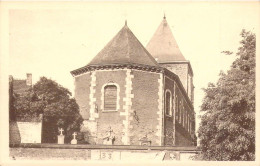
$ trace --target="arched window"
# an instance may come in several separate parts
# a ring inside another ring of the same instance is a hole
[[[167,116],[172,116],[172,109],[171,111],[172,103],[172,98],[171,91],[167,89],[165,95],[165,111]]]
[[[110,110],[116,110],[117,108],[117,87],[114,85],[106,85],[104,88],[104,109],[105,111]]]

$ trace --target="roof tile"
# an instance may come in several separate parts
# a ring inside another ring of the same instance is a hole
[[[158,66],[158,64],[154,58],[151,55],[144,47],[135,36],[129,28],[125,25],[111,41],[96,55],[88,65],[88,66],[95,65],[117,64],[137,64],[154,66]]]
[[[146,48],[151,54],[159,63],[169,62],[180,61],[186,61],[180,50],[176,41],[167,22],[165,16],[163,20],[157,29],[155,33],[147,45]]]

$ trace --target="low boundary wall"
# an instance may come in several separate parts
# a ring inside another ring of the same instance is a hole
[[[29,122],[13,121],[9,123],[9,131],[10,143],[41,143],[42,131],[42,122],[41,120],[38,122]]]
[[[193,156],[199,153],[201,151],[196,147],[172,147],[150,146],[144,146],[106,145],[77,145],[65,144],[61,145],[55,144],[37,144],[23,143],[21,144],[10,144],[10,155],[11,159],[20,160],[18,159],[33,160],[43,160],[47,159],[62,160],[123,160],[128,161],[133,160],[156,160],[160,161],[165,160],[180,160],[184,161],[188,160],[192,160]]]

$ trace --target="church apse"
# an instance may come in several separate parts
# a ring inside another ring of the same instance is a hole
[[[81,68],[71,71],[71,73],[75,79],[75,98],[80,108],[80,111],[84,119],[83,125],[81,131],[89,133],[89,144],[130,145],[173,146],[191,146],[196,140],[194,132],[195,128],[194,117],[194,110],[190,96],[187,92],[187,81],[186,77],[184,78],[179,74],[157,62],[154,58],[143,46],[126,24],[117,34],[92,60],[89,64]],[[189,69],[187,68],[181,72],[186,76]],[[182,80],[186,80],[185,84]]]

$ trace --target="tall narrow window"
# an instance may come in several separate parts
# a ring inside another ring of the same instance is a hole
[[[175,99],[176,103],[175,101],[176,105],[176,110],[175,108],[176,112],[176,120],[178,123],[179,115],[179,103],[177,95],[176,97],[176,101]]]
[[[183,109],[182,110],[182,126],[185,127],[185,110],[184,105],[182,105]]]
[[[188,130],[188,111],[186,109],[185,122],[185,129]]]
[[[183,109],[185,109],[184,112],[184,127],[186,130],[186,125],[187,113],[186,108]]]
[[[190,120],[189,126],[190,134],[192,134],[192,130],[191,125],[192,123],[191,116],[189,120]]]
[[[187,125],[188,129],[189,134],[190,132],[190,114],[188,114],[188,127]]]
[[[171,111],[173,116],[175,116],[175,110],[176,112],[175,105],[175,97],[173,93],[172,95],[172,99],[171,100],[172,106],[171,107],[172,111]]]
[[[180,99],[179,104],[179,122],[181,125],[182,119],[182,101]]]
[[[104,110],[116,110],[117,108],[117,87],[114,85],[108,85],[104,87]]]
[[[166,89],[165,100],[166,98],[165,103],[166,101],[165,106],[166,115],[171,116],[172,115],[171,111],[172,113],[171,109],[172,101],[171,97],[172,99],[171,94],[171,93],[168,89],[167,91]]]

